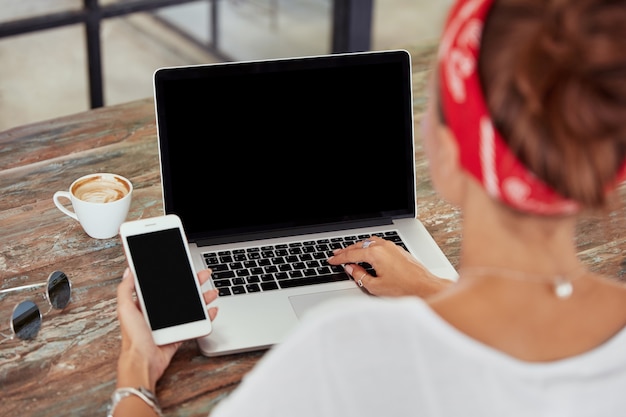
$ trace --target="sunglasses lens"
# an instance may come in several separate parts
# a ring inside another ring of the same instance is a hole
[[[56,309],[64,309],[69,303],[71,296],[71,284],[69,279],[66,274],[60,271],[54,271],[48,278],[47,292],[50,303]]]
[[[39,309],[35,303],[29,300],[20,303],[16,306],[13,312],[11,324],[14,333],[19,339],[26,340],[35,338],[39,331],[41,326],[41,314]]]

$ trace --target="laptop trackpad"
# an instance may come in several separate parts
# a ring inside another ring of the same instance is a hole
[[[367,296],[363,291],[358,288],[353,288],[349,289],[328,291],[317,293],[298,295],[289,297],[289,300],[298,318],[301,319],[305,314],[308,311],[312,308],[317,306],[324,302],[347,297],[362,297]]]

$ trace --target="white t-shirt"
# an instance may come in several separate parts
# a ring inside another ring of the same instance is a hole
[[[287,341],[268,352],[231,395],[217,406],[211,416],[297,417],[316,416],[366,417],[413,416],[492,416],[575,417],[626,416],[626,329],[596,349],[579,356],[548,363],[531,363],[518,360],[480,343],[457,330],[442,319],[420,299],[408,298],[389,300],[374,298],[366,300],[353,300],[330,304],[308,316]]]

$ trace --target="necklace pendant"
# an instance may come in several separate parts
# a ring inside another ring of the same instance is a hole
[[[572,295],[573,291],[573,287],[572,283],[568,280],[561,277],[557,277],[553,283],[554,287],[554,291],[557,298],[562,299],[568,299]]]

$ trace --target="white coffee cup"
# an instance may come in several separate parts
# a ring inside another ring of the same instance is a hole
[[[110,173],[98,173],[83,176],[77,179],[71,184],[68,191],[56,191],[53,200],[58,209],[79,222],[86,233],[93,238],[105,239],[117,236],[120,226],[125,220],[129,211],[133,186],[129,180],[119,175]],[[70,200],[74,212],[70,210],[59,201],[64,198]]]

